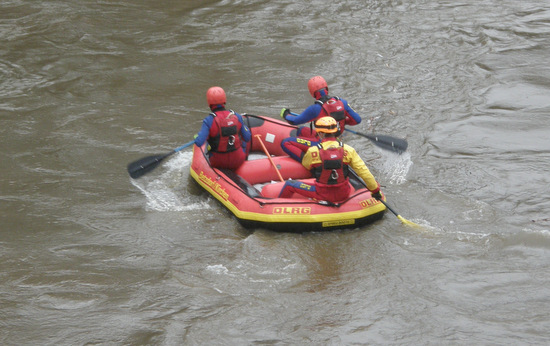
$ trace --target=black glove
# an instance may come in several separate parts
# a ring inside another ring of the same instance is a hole
[[[291,110],[286,108],[282,108],[281,113],[280,111],[280,116],[285,120],[286,120],[286,116],[291,113]]]
[[[375,193],[373,193],[371,194],[374,199],[375,197],[375,199],[380,201],[381,199],[382,201],[382,196],[380,191],[379,191]]]

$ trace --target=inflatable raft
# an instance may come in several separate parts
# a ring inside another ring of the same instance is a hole
[[[297,127],[277,119],[267,117],[243,114],[243,118],[253,134],[250,145],[250,153],[265,153],[264,147],[271,156],[267,157],[247,160],[236,171],[210,167],[206,154],[206,145],[202,147],[194,146],[193,156],[190,173],[194,180],[228,209],[245,228],[263,228],[275,231],[296,232],[320,231],[360,227],[381,219],[386,209],[385,205],[373,198],[361,179],[354,174],[350,174],[350,182],[353,191],[346,200],[336,204],[325,201],[312,200],[297,194],[289,198],[277,198],[284,183],[282,180],[294,179],[313,181],[312,174],[300,164],[286,155],[280,145],[281,141],[290,136],[295,136]]]

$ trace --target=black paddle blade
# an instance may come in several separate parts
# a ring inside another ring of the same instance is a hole
[[[404,139],[394,137],[385,135],[366,135],[366,137],[370,139],[373,143],[383,149],[395,152],[400,154],[406,150],[408,146],[408,142]]]
[[[140,177],[155,169],[161,162],[163,160],[175,152],[172,152],[168,154],[163,154],[148,156],[128,164],[127,169],[129,174],[131,178],[135,179]]]

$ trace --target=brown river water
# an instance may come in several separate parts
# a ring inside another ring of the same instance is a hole
[[[309,1],[179,1],[2,0],[0,12],[0,345],[550,345],[550,0],[408,1],[379,0]],[[205,91],[215,84],[227,90],[229,106],[239,112],[277,117],[282,106],[300,112],[313,102],[307,91],[307,80],[318,73],[326,78],[333,94],[347,99],[364,119],[354,130],[406,137],[410,148],[401,156],[380,150],[363,138],[349,134],[344,140],[356,148],[381,183],[391,207],[423,228],[406,227],[389,211],[382,220],[360,229],[322,233],[292,234],[243,229],[227,210],[189,179],[190,150],[183,150],[146,176],[132,181],[125,170],[128,163],[149,154],[166,153],[193,138],[207,113]]]

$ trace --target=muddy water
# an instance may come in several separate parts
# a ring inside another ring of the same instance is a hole
[[[549,344],[549,174],[550,3],[546,1],[355,1],[298,3],[290,1],[10,1],[0,3],[0,158],[0,342],[5,345],[152,344],[170,345],[319,344]],[[283,105],[299,112],[312,103],[306,87],[309,76],[323,74],[334,94],[346,98],[365,119],[355,130],[407,137],[410,150],[400,157],[377,149],[359,136],[346,138],[362,155],[384,187],[389,203],[403,216],[424,226],[421,230],[407,228],[390,213],[374,225],[352,231],[297,235],[246,230],[188,178],[190,151],[180,153],[141,180],[131,181],[124,170],[127,163],[148,154],[167,152],[192,139],[207,112],[203,94],[210,85],[225,87],[230,107],[240,112],[277,116]]]

